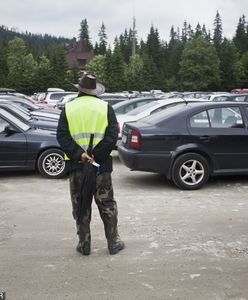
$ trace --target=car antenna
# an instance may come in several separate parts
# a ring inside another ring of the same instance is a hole
[[[188,104],[188,102],[184,97],[183,99],[186,105]]]

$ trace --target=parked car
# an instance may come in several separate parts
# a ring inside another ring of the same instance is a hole
[[[248,102],[248,93],[242,93],[238,94],[231,94],[220,97],[217,98],[212,101],[229,101],[244,102]]]
[[[0,171],[33,170],[37,169],[42,176],[49,178],[62,178],[66,173],[66,168],[64,160],[64,155],[57,141],[55,131],[40,129],[36,128],[25,122],[0,106]]]
[[[40,97],[38,103],[40,103],[44,104],[49,107],[53,107],[54,108],[59,100],[64,96],[67,95],[73,95],[77,94],[76,92],[64,91],[61,89],[48,89],[48,91],[40,95],[43,95],[41,96]]]
[[[32,116],[27,110],[26,112],[24,108],[21,108],[15,104],[5,103],[1,103],[0,101],[0,108],[4,111],[8,112],[12,114],[23,122],[30,126],[38,128],[48,129],[55,130],[57,129],[58,121],[57,119],[53,119],[44,117],[39,117],[39,118]]]
[[[222,92],[224,93],[217,93],[207,94],[201,97],[203,98],[200,99],[203,99],[211,101],[225,101],[223,100],[228,98],[227,97],[231,94],[227,92]]]
[[[138,121],[126,123],[123,128],[122,142],[118,149],[120,159],[126,166],[132,170],[146,171],[165,174],[167,178],[172,180],[179,188],[184,189],[192,190],[201,188],[208,180],[210,176],[221,175],[244,174],[248,175],[248,104],[244,103],[224,102],[212,102],[208,101],[197,103],[182,103],[176,107],[172,107]]]
[[[237,94],[244,93],[248,93],[248,88],[238,88],[231,90],[231,93],[239,93]]]
[[[59,100],[58,101],[56,104],[55,108],[59,109],[57,110],[62,110],[64,108],[65,104],[71,101],[77,97],[78,95],[78,93],[74,93],[76,94],[69,94],[64,96]]]
[[[33,117],[44,117],[58,120],[60,115],[61,110],[50,108],[45,108],[44,106],[40,106],[29,101],[30,100],[22,99],[18,98],[18,97],[6,95],[7,96],[1,96],[0,94],[0,103],[10,103],[15,104],[20,107],[26,109],[24,110],[28,110]]]
[[[130,99],[117,103],[113,105],[113,108],[116,114],[116,115],[121,114],[125,114],[132,110],[136,108],[144,105],[150,102],[160,99],[161,98],[151,97],[140,97],[142,98],[138,98]]]
[[[194,98],[197,99],[204,98],[204,96],[212,94],[212,92],[198,91],[196,92],[184,92],[182,93],[182,97],[186,99],[190,99]]]
[[[4,88],[0,88],[0,95],[3,96],[7,95],[10,96],[17,97],[19,98],[28,100],[32,102],[33,103],[37,102],[33,99],[33,98],[21,93],[18,93],[16,90],[12,89]]]

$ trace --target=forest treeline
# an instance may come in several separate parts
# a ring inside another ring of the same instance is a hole
[[[65,57],[65,49],[72,47],[76,39],[69,39],[47,35],[39,35],[26,32],[20,33],[9,29],[4,26],[0,26],[0,87],[14,88],[20,92],[30,94],[40,91],[44,91],[49,87],[59,87],[68,90],[72,88],[71,83],[76,83],[83,71],[94,73],[110,92],[126,90],[143,90],[160,89],[164,91],[194,91],[198,90],[207,91],[228,91],[237,87],[248,87],[248,25],[244,15],[239,18],[232,39],[226,38],[223,33],[221,16],[218,11],[213,21],[213,30],[207,29],[205,25],[198,24],[194,29],[186,20],[181,28],[171,27],[169,41],[165,41],[159,34],[159,30],[152,25],[146,39],[138,41],[136,37],[136,28],[125,29],[123,33],[116,37],[113,46],[108,43],[107,31],[103,22],[98,33],[99,40],[93,45],[87,19],[83,19],[80,25],[78,39],[82,40],[87,47],[94,52],[94,58],[86,66],[84,70],[79,70],[77,66],[68,67]]]

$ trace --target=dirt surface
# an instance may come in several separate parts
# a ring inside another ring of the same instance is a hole
[[[0,174],[0,291],[5,291],[7,300],[26,299],[30,300],[49,299],[89,299],[96,300],[149,299],[243,300],[248,299],[248,241],[247,237],[248,221],[248,177],[224,178],[212,179],[203,189],[196,191],[181,191],[161,176],[154,174],[130,171],[120,163],[115,152],[113,179],[116,198],[119,210],[119,231],[126,244],[126,249],[111,257],[108,253],[102,224],[95,204],[93,204],[92,228],[92,253],[89,257],[82,256],[75,251],[77,240],[69,195],[68,179],[52,180],[41,178],[38,173],[28,172]]]

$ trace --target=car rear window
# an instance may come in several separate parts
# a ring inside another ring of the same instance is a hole
[[[50,99],[53,100],[58,100],[62,98],[64,96],[68,94],[69,93],[54,93],[50,95]]]

